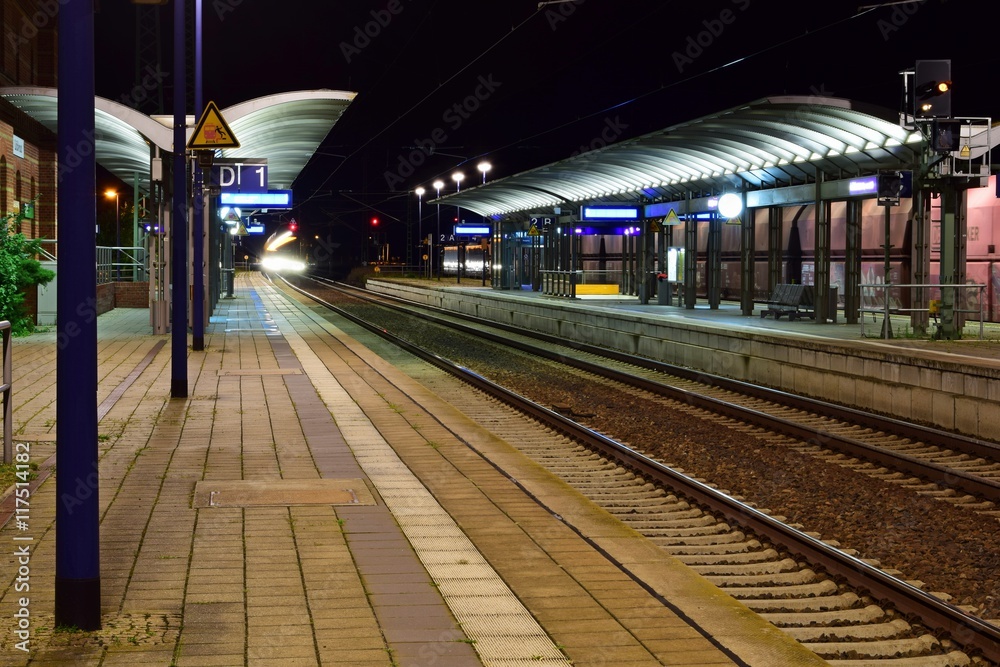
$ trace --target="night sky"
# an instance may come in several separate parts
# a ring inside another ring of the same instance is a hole
[[[771,95],[810,95],[843,97],[900,110],[901,70],[913,68],[917,59],[952,59],[953,111],[956,116],[1000,116],[1000,100],[994,82],[998,61],[990,17],[996,2],[951,0],[898,3],[859,13],[859,4],[728,0],[681,2],[642,0],[573,0],[542,6],[531,0],[392,0],[312,2],[301,0],[205,0],[205,98],[225,107],[254,97],[291,90],[323,88],[356,91],[358,96],[294,185],[298,219],[307,225],[357,228],[374,214],[390,222],[415,215],[413,189],[440,177],[453,190],[450,174],[458,168],[466,172],[465,188],[482,181],[475,164],[486,158],[494,166],[487,178],[503,177],[598,147]],[[135,8],[123,0],[103,0],[97,18],[98,94],[118,100],[134,83]],[[172,9],[163,10],[162,42],[164,68],[171,65]],[[168,80],[165,113],[172,111]]]

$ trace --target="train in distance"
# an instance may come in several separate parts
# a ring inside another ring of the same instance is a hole
[[[294,221],[281,226],[265,241],[261,263],[262,270],[278,273],[302,273],[306,268],[306,264],[292,253],[290,244],[297,240],[298,226]]]

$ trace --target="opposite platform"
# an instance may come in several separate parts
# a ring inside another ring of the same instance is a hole
[[[189,397],[171,400],[168,337],[149,335],[147,311],[116,311],[100,317],[99,386],[103,630],[93,633],[53,628],[54,507],[55,489],[51,477],[32,492],[25,529],[10,521],[0,533],[0,540],[31,536],[29,654],[17,650],[17,559],[4,549],[0,634],[3,665],[495,665],[822,664],[820,660],[588,503],[438,400],[415,380],[372,353],[310,308],[285,297],[255,275],[242,277],[236,298],[225,300],[206,331],[206,350],[188,354]],[[33,461],[52,463],[55,427],[55,335],[46,332],[15,341],[15,440],[29,444]],[[653,573],[653,591],[624,574],[620,564]],[[488,458],[505,464],[543,503],[535,502]],[[573,517],[582,535],[546,509],[545,503]]]

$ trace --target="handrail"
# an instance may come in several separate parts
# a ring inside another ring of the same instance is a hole
[[[3,463],[8,464],[13,463],[12,439],[12,404],[11,400],[12,378],[12,357],[11,334],[11,323],[6,320],[0,322],[0,334],[2,334],[3,358],[2,382],[0,386],[3,396]]]
[[[868,290],[874,291],[885,290],[882,305],[867,308],[863,306],[859,309],[861,332],[862,337],[865,337],[864,313],[870,313],[874,315],[883,314],[885,322],[889,322],[890,313],[931,312],[929,308],[911,308],[891,307],[888,295],[888,290],[898,288],[952,289],[956,292],[960,289],[975,289],[979,290],[978,310],[973,310],[953,307],[952,312],[973,315],[978,313],[979,329],[979,340],[984,337],[984,321],[983,294],[987,286],[983,284],[969,283],[943,284],[904,284],[882,283],[867,283],[860,285],[862,296],[862,305],[865,299],[863,291]],[[883,324],[882,337],[888,338],[890,334],[889,327]]]

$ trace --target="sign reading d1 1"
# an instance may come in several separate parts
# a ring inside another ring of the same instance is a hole
[[[264,193],[268,192],[267,167],[266,162],[259,163],[252,160],[248,160],[229,164],[217,159],[212,168],[212,182],[220,187],[222,192]]]

